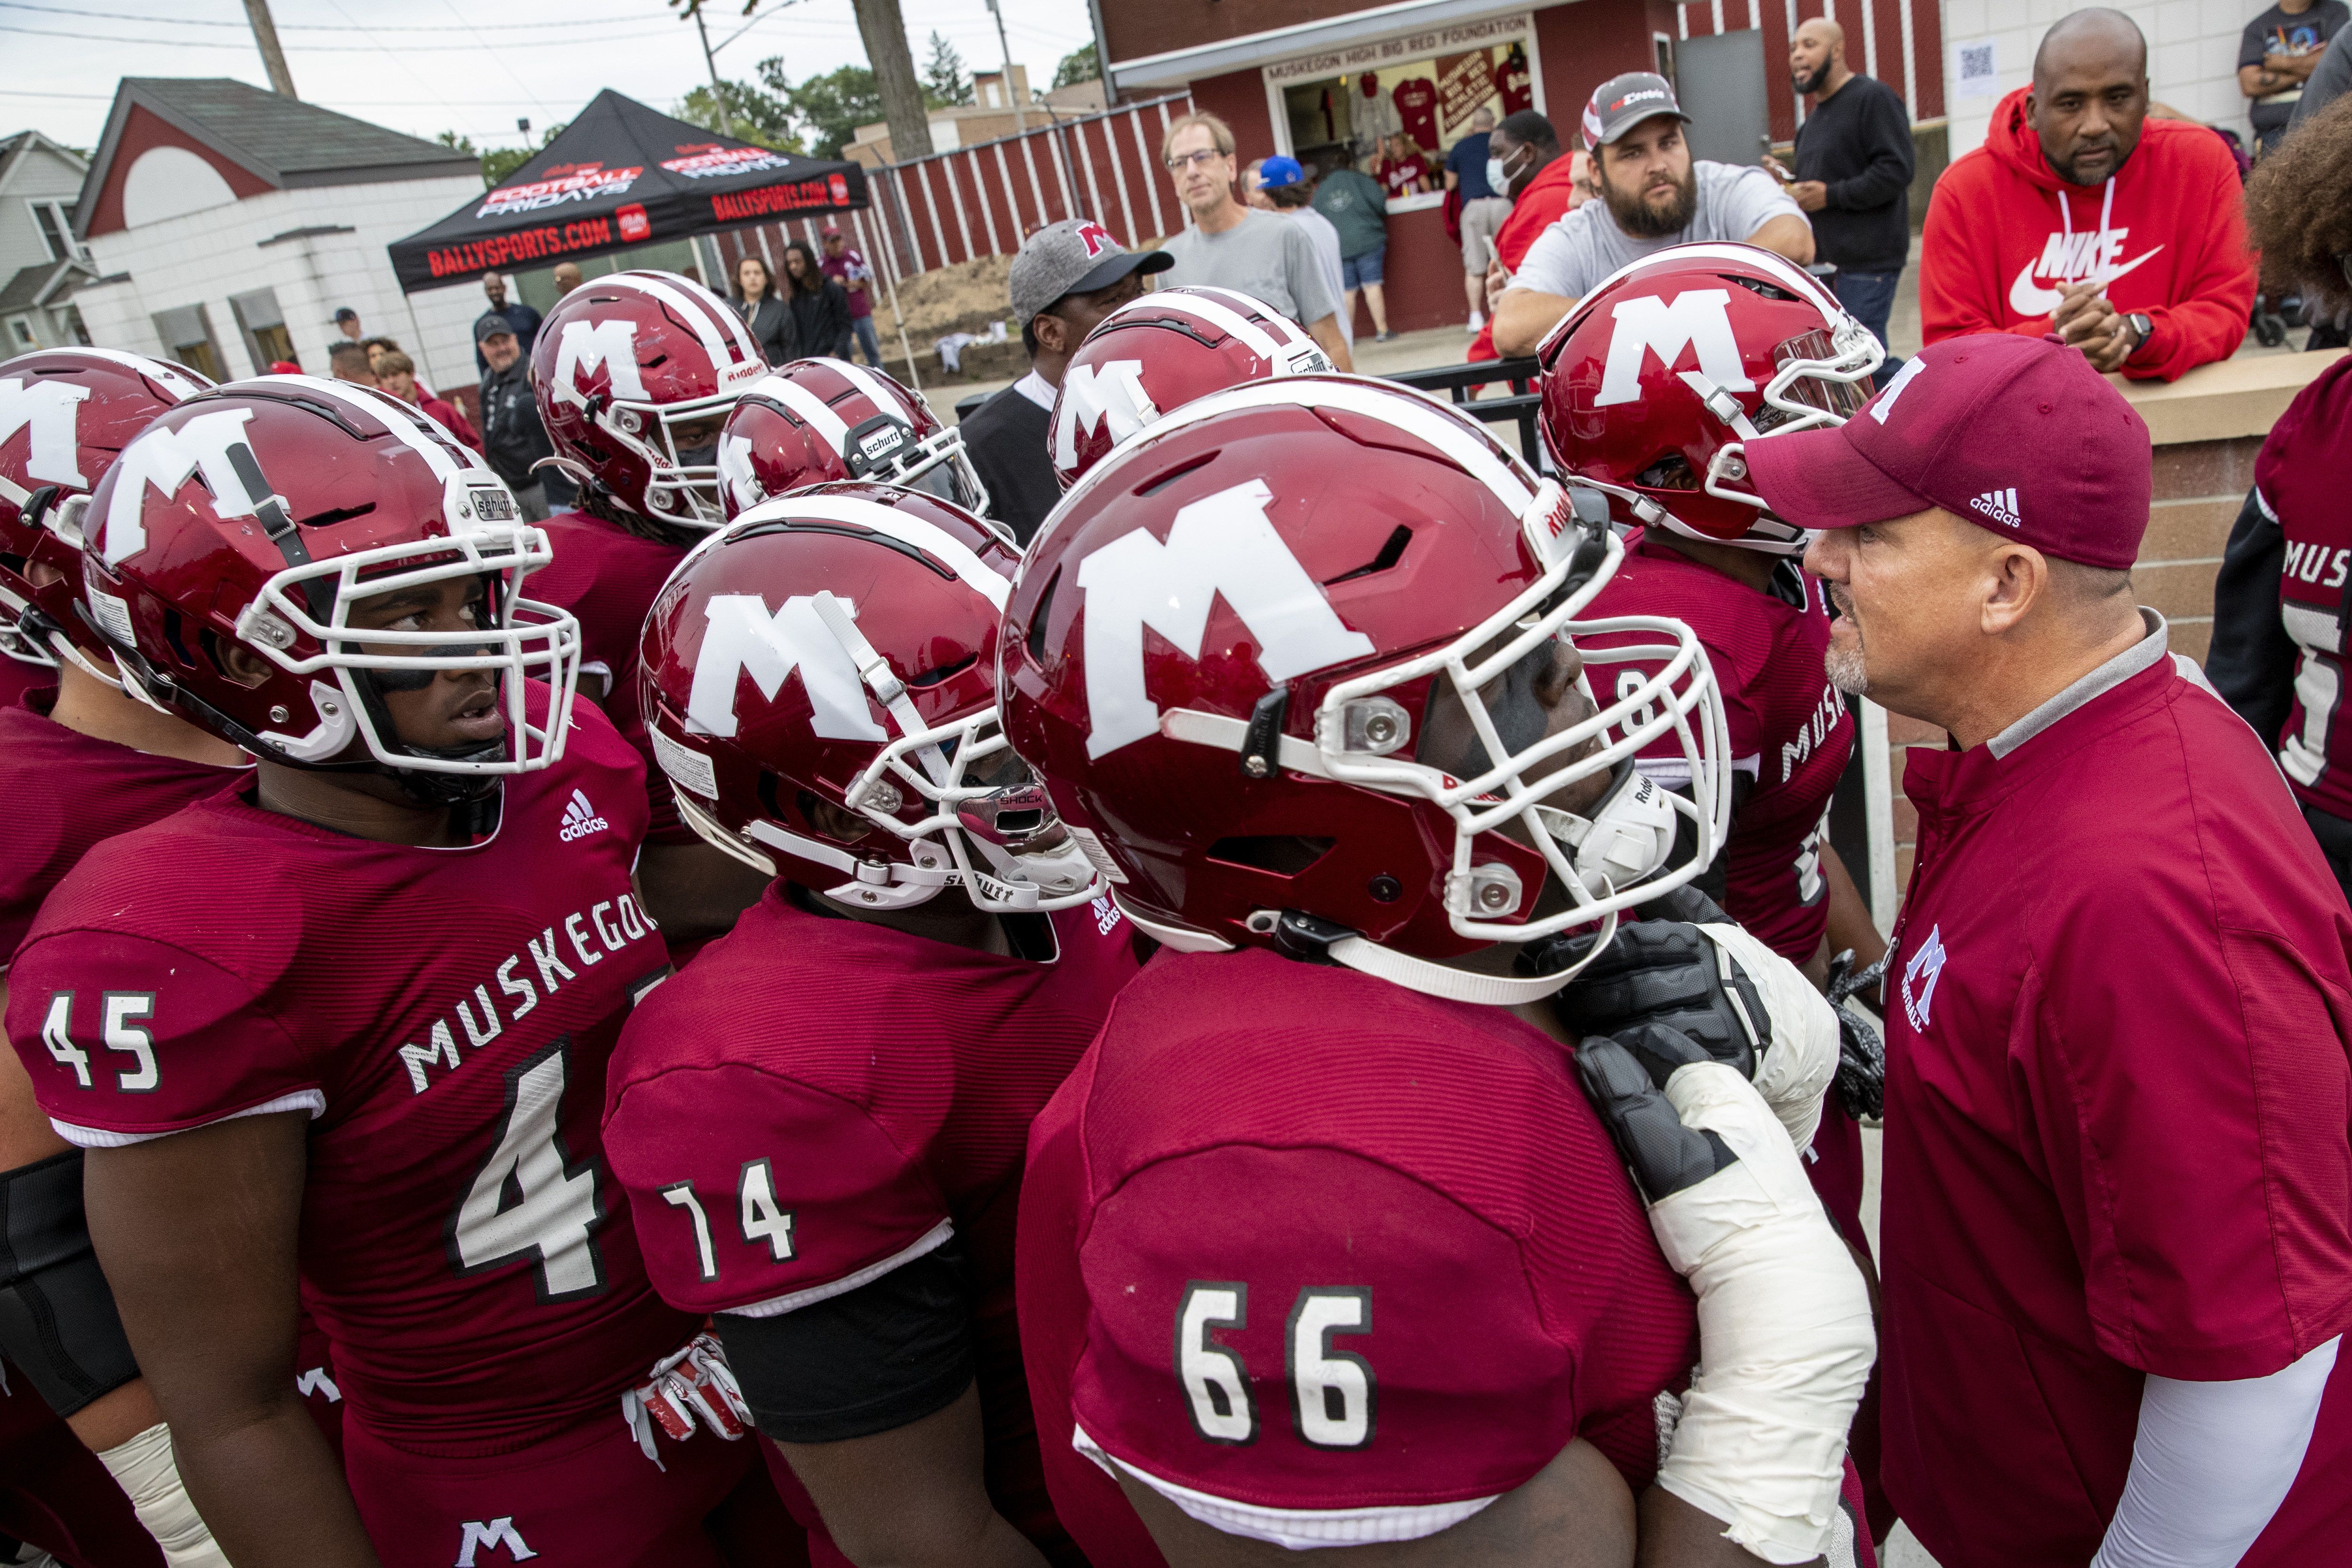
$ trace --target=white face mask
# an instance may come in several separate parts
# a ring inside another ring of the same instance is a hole
[[[1492,194],[1506,195],[1508,182],[1503,159],[1490,157],[1486,162],[1486,182]]]

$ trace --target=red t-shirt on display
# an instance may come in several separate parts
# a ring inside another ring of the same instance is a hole
[[[1438,91],[1433,83],[1423,77],[1402,80],[1392,89],[1391,97],[1399,114],[1403,132],[1425,151],[1434,152],[1439,144],[1437,122]]]
[[[1497,81],[1504,116],[1533,108],[1531,74],[1523,47],[1512,45],[1497,74]]]
[[[564,756],[550,769],[509,777],[494,832],[465,848],[429,848],[364,841],[221,795],[92,848],[43,906],[11,972],[7,1030],[53,1123],[85,1146],[137,1141],[265,1110],[307,1109],[311,1116],[300,1257],[304,1300],[333,1343],[335,1378],[355,1420],[416,1453],[503,1455],[586,1421],[617,1421],[621,1392],[692,1335],[696,1320],[665,1306],[646,1282],[625,1196],[605,1173],[598,1121],[608,1055],[634,999],[667,972],[661,937],[634,900],[630,872],[646,822],[638,758],[603,717],[580,704]],[[530,711],[543,722],[547,689],[532,685]]]
[[[2352,1117],[2352,915],[2263,745],[2241,720],[2165,654],[2160,631],[2100,673],[2115,683],[2038,729],[1958,752],[1911,749],[1905,790],[1919,811],[1917,858],[1889,965],[1881,1345],[1885,1486],[1905,1520],[1944,1568],[2079,1568],[2096,1550],[2126,1486],[2147,1374],[2206,1383],[2271,1375],[2352,1326],[2352,1202],[2347,1127]],[[2242,1563],[2266,1568],[2338,1560],[2352,1525],[2352,1357],[2337,1360],[2298,1479]]]

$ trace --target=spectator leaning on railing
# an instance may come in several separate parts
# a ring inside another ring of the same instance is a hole
[[[1564,155],[1550,121],[1538,111],[1524,109],[1505,118],[1490,135],[1487,178],[1491,186],[1510,201],[1509,214],[1495,233],[1494,255],[1484,281],[1490,316],[1472,344],[1467,360],[1476,363],[1496,358],[1492,313],[1496,302],[1537,238],[1557,220],[1595,196],[1591,155],[1581,151]]]
[[[1803,213],[1762,169],[1695,159],[1682,132],[1691,117],[1680,110],[1673,86],[1655,73],[1632,71],[1596,87],[1584,110],[1584,138],[1593,155],[1600,200],[1566,214],[1537,239],[1496,304],[1494,340],[1504,356],[1528,355],[1593,286],[1632,261],[1672,246],[1709,241],[1743,241],[1778,253],[1801,265],[1812,261],[1814,236]]]
[[[1976,332],[2058,333],[2099,368],[2137,379],[2175,379],[2193,366],[2231,356],[2247,333],[2256,279],[2246,247],[2241,182],[2227,146],[2203,125],[2149,119],[2146,39],[2123,12],[2095,7],[2072,13],[2048,30],[2035,57],[2033,83],[2000,101],[1986,143],[1955,162],[1936,186],[1924,228],[1920,299],[1926,343]]]

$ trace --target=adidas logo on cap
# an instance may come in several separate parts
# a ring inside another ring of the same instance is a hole
[[[559,837],[566,844],[610,827],[608,821],[597,814],[582,789],[575,788],[564,808]]]
[[[2021,527],[2017,491],[2014,487],[1979,494],[1969,504],[1972,509],[2012,529]]]

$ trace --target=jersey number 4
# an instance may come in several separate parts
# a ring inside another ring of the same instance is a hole
[[[537,1299],[546,1303],[597,1295],[606,1285],[593,1232],[603,1216],[596,1161],[572,1163],[562,1141],[561,1110],[567,1082],[568,1035],[508,1072],[506,1107],[490,1154],[477,1173],[448,1225],[448,1248],[454,1268],[462,1278],[529,1258],[535,1262]]]
[[[1363,1356],[1332,1348],[1335,1336],[1369,1334],[1372,1328],[1370,1289],[1352,1287],[1309,1287],[1299,1290],[1285,1328],[1286,1375],[1295,1432],[1309,1447],[1330,1449],[1362,1448],[1370,1443],[1375,1428],[1377,1385],[1372,1369]],[[1190,1281],[1179,1305],[1176,1328],[1176,1371],[1196,1433],[1210,1442],[1240,1446],[1255,1443],[1260,1430],[1254,1384],[1237,1352],[1211,1339],[1213,1330],[1246,1328],[1249,1288],[1244,1283]]]

